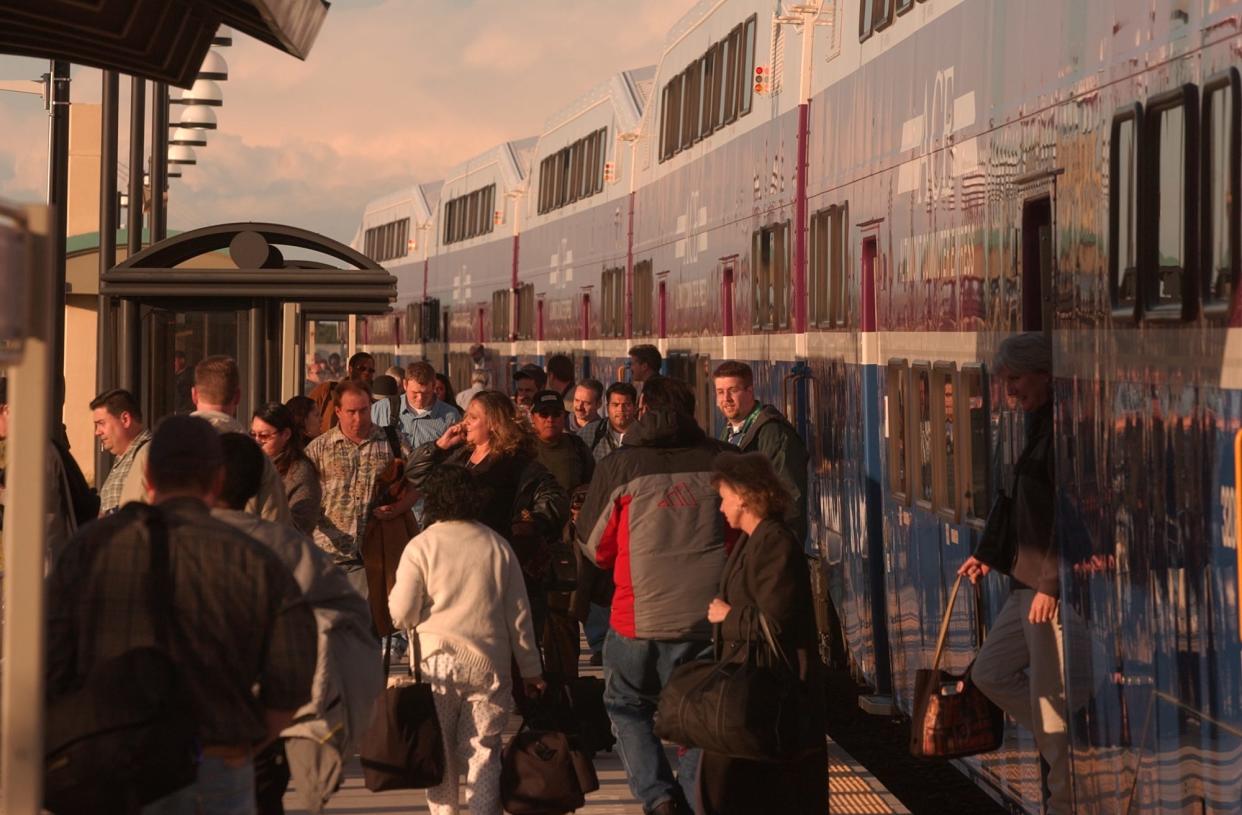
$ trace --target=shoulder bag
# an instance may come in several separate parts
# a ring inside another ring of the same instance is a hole
[[[655,722],[655,735],[681,745],[696,747],[735,758],[763,761],[782,761],[795,757],[813,742],[806,711],[811,709],[808,691],[771,629],[768,621],[760,610],[750,605],[741,612],[751,616],[747,640],[737,645],[726,660],[694,660],[678,666],[661,692]],[[717,625],[718,650],[720,638]]]
[[[993,751],[1002,744],[1004,731],[1004,713],[974,685],[969,676],[973,662],[961,675],[939,670],[954,605],[963,579],[959,575],[954,584],[941,624],[931,669],[920,669],[916,672],[910,738],[910,751],[913,756],[927,758],[952,758]],[[982,631],[981,621],[977,612],[976,617]]]
[[[590,757],[580,746],[579,741],[557,723],[567,716],[558,693],[549,692],[547,699],[530,706],[530,714],[503,750],[500,788],[502,806],[509,815],[557,815],[571,812],[584,806],[586,795],[599,789],[599,781]]]
[[[179,668],[168,653],[175,617],[167,525],[160,508],[134,503],[129,511],[143,514],[149,537],[150,559],[147,584],[156,645],[133,648],[93,666],[81,688],[49,704],[47,712],[45,766],[45,805],[57,814],[125,812],[154,801],[196,781],[198,751],[197,730],[192,701]]]
[[[430,684],[423,681],[421,670],[421,657],[417,632],[411,632],[410,639],[414,655],[413,683],[401,682],[386,688],[375,701],[370,725],[359,741],[359,754],[366,788],[373,792],[398,789],[424,789],[440,784],[445,770],[444,743]],[[388,675],[392,643],[390,634],[383,661],[384,675]]]

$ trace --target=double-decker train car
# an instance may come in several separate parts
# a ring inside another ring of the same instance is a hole
[[[446,203],[469,190],[445,187],[433,209],[427,264],[412,258],[390,265],[402,280],[403,353],[444,361],[460,382],[469,345],[483,340],[502,362],[528,361],[558,350],[572,350],[583,371],[608,382],[622,375],[626,347],[649,341],[665,352],[667,370],[697,388],[702,423],[717,431],[709,372],[723,358],[750,361],[760,397],[786,411],[812,448],[810,539],[830,588],[831,616],[855,674],[898,709],[910,712],[915,670],[928,665],[953,575],[978,540],[991,503],[1023,445],[1023,418],[988,368],[1000,340],[1016,331],[1047,331],[1054,343],[1057,503],[1075,810],[1093,813],[1235,812],[1242,808],[1242,647],[1240,643],[1237,478],[1242,410],[1237,291],[1242,190],[1242,3],[1229,0],[829,0],[796,4],[767,0],[712,0],[695,5],[668,35],[655,69],[620,74],[551,120],[516,173],[508,253],[464,261],[466,249],[444,243]],[[1015,811],[1040,811],[1041,771],[1032,736],[1011,722],[1000,751],[958,761],[960,768]],[[946,666],[964,670],[1009,590],[996,574],[953,615]],[[368,208],[362,231],[378,226],[387,200]],[[462,292],[461,264],[470,264],[473,293]]]

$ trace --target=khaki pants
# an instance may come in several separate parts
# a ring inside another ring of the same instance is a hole
[[[1036,591],[1029,589],[1015,589],[1011,593],[990,631],[974,663],[971,676],[977,687],[996,704],[1034,734],[1038,749],[1049,766],[1048,784],[1050,795],[1047,811],[1049,815],[1069,815],[1073,812],[1070,779],[1069,743],[1066,720],[1062,630],[1060,609],[1050,623],[1030,624],[1028,616]]]

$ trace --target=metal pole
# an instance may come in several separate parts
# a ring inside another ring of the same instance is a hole
[[[3,649],[4,678],[0,698],[0,804],[0,811],[11,814],[42,812],[44,760],[45,656],[45,611],[44,582],[46,535],[47,471],[50,425],[52,357],[50,340],[56,312],[63,312],[63,297],[55,291],[50,261],[63,237],[54,233],[53,217],[45,207],[26,208],[27,227],[35,238],[34,264],[24,272],[31,295],[30,324],[24,343],[21,361],[8,369],[8,400],[11,427],[6,446],[7,497],[3,539],[5,561]]]
[[[50,128],[50,144],[48,184],[48,202],[53,220],[52,231],[52,271],[53,290],[60,306],[55,310],[50,332],[53,392],[50,415],[53,429],[58,431],[62,423],[64,395],[64,353],[66,261],[69,143],[70,68],[68,61],[56,60],[51,63]]]
[[[154,244],[167,238],[167,215],[165,199],[167,184],[167,173],[169,98],[168,84],[156,81],[153,86],[151,125],[151,154],[150,181],[152,198],[150,220],[150,242]]]
[[[131,94],[129,206],[127,222],[128,256],[132,257],[142,250],[143,206],[143,170],[145,163],[144,138],[145,108],[145,80],[140,77],[132,77]],[[119,351],[116,380],[118,385],[131,391],[141,400],[141,395],[136,392],[137,380],[136,356],[138,323],[135,303],[129,299],[121,299],[118,344]]]
[[[102,79],[102,119],[99,240],[99,271],[102,285],[102,275],[116,265],[117,195],[117,171],[119,115],[119,77],[115,71],[104,71]],[[112,335],[110,298],[100,294],[97,305],[96,394],[111,388],[114,380],[115,346]],[[96,444],[95,459],[95,484],[102,484],[112,464],[112,456]]]

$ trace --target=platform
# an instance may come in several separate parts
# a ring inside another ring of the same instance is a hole
[[[909,811],[868,772],[829,739],[829,765],[830,813],[837,815],[909,815]],[[369,792],[363,784],[361,769],[356,756],[347,765],[344,783],[324,812],[336,815],[415,815],[429,812],[424,791]],[[641,815],[642,807],[631,794],[620,759],[615,752],[601,752],[596,757],[595,764],[601,788],[588,796],[586,806],[576,812],[584,815]],[[287,815],[307,815],[292,786],[284,801]],[[587,653],[584,644],[580,670],[583,675],[602,676],[602,668],[589,666],[584,658]],[[506,741],[519,728],[520,718],[513,716],[506,730]],[[670,760],[675,762],[674,747],[668,746]],[[462,813],[468,812],[463,800]]]

